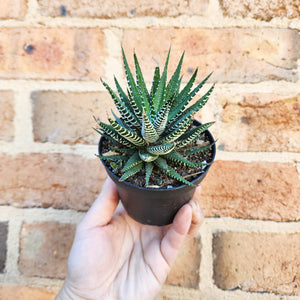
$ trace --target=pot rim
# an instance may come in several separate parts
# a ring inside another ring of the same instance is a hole
[[[103,159],[100,158],[101,161],[105,168],[108,173],[121,183],[125,184],[138,189],[143,190],[154,192],[173,191],[187,187],[186,183],[181,185],[180,186],[168,188],[151,188],[139,186],[131,183],[127,181],[119,181],[120,177],[119,177],[108,168]],[[199,178],[204,177],[207,173],[208,171],[215,159],[216,151],[216,146],[214,143],[211,149],[212,149],[212,158],[210,164],[206,166],[203,173],[202,173],[197,177],[193,180],[190,182],[193,183],[199,180]],[[209,130],[205,130],[204,132],[209,138],[211,142],[215,141],[210,131]],[[98,152],[100,156],[100,148],[102,140],[106,138],[102,136],[101,137],[98,144]],[[201,124],[198,120],[194,120],[195,123]]]

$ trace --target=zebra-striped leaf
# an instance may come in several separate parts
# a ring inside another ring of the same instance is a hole
[[[171,161],[176,164],[178,165],[185,166],[189,166],[195,168],[196,168],[200,166],[206,165],[206,163],[198,163],[192,162],[187,159],[183,156],[174,150],[174,151],[171,152],[162,156],[164,158]]]
[[[144,111],[143,116],[142,129],[141,133],[144,139],[147,143],[152,143],[157,141],[159,137],[153,125],[148,117]]]
[[[128,160],[124,166],[122,170],[122,172],[125,172],[134,167],[143,161],[141,159],[139,156],[138,152],[135,152]]]
[[[151,154],[148,152],[142,149],[139,150],[139,155],[142,160],[146,162],[151,162],[157,159],[158,157],[158,155]]]
[[[177,107],[180,103],[184,101],[185,98],[189,93],[195,81],[197,74],[198,70],[197,68],[186,85],[182,90],[176,97],[173,102],[171,109],[171,111]],[[171,117],[168,118],[171,119]]]
[[[138,147],[144,146],[145,145],[145,141],[140,137],[134,133],[125,128],[121,126],[115,121],[109,118],[109,121],[115,131],[121,136],[125,139],[127,140]]]
[[[162,155],[166,154],[170,152],[175,148],[175,144],[162,144],[164,145],[159,145],[149,146],[146,148],[147,152],[149,152],[151,154],[158,155]]]
[[[166,101],[167,101],[173,96],[176,91],[178,87],[180,74],[183,61],[184,55],[184,51],[177,66],[175,71],[172,76],[167,86],[166,91]]]
[[[184,150],[184,154],[188,156],[203,152],[204,151],[211,148],[215,143],[216,142],[211,143],[207,142],[209,143],[205,145],[200,147],[198,146],[190,148]]]
[[[154,167],[152,163],[150,162],[148,163],[146,163],[146,168],[145,166],[146,171],[145,180],[146,184],[144,185],[148,186],[149,184],[149,180],[152,173],[153,167]]]
[[[138,90],[133,76],[131,72],[125,55],[123,47],[122,48],[122,54],[124,67],[127,81],[130,92],[133,100],[136,106],[139,110],[141,113],[142,111],[142,103],[140,95]]]
[[[188,118],[186,118],[182,123],[178,125],[177,129],[176,129],[168,134],[168,135],[160,139],[159,141],[161,144],[165,144],[172,143],[175,141],[184,134],[185,131],[187,130],[191,123],[191,120]]]
[[[165,94],[165,90],[167,78],[167,71],[169,60],[170,52],[170,48],[168,54],[165,64],[164,69],[154,96],[153,99],[153,107],[156,114],[166,102]]]
[[[99,122],[99,127],[100,125],[102,129],[106,135],[107,137],[108,135],[109,139],[113,138],[116,141],[123,145],[128,147],[129,148],[136,148],[136,146],[132,143],[126,139],[124,138],[111,126],[102,122]],[[96,130],[97,132],[97,129]]]
[[[168,175],[173,178],[185,184],[192,186],[195,186],[190,182],[188,181],[179,174],[177,172],[167,165],[167,161],[163,158],[159,157],[154,162],[154,163],[160,170]]]
[[[187,117],[191,116],[196,113],[207,103],[208,99],[214,88],[214,84],[207,92],[207,93],[203,96],[195,103],[189,107],[178,116],[177,115],[176,120],[181,120]]]
[[[99,158],[104,159],[102,160],[115,161],[127,161],[128,159],[128,157],[121,155],[103,156],[105,155],[95,155]]]
[[[211,73],[200,83],[189,93],[185,95],[184,93],[181,97],[179,95],[177,100],[176,98],[176,104],[175,104],[175,100],[173,104],[174,105],[176,105],[176,106],[177,107],[173,107],[169,115],[169,119],[171,119],[175,117],[183,111],[187,106],[193,98],[198,92],[201,88],[206,82],[208,80],[212,73]]]
[[[119,180],[119,181],[123,181],[139,172],[143,167],[143,162],[141,161],[140,163],[131,168],[123,174]]]
[[[214,122],[210,122],[201,125],[195,128],[194,128],[187,132],[182,135],[178,140],[176,145],[176,149],[182,148],[183,147],[189,144],[197,137],[203,132],[209,128],[210,126],[214,124]]]
[[[158,135],[160,136],[164,131],[167,123],[170,107],[169,103],[166,103],[162,108],[159,113],[158,113],[156,118],[154,122],[154,127]]]
[[[136,73],[137,87],[141,97],[142,102],[142,106],[145,110],[148,115],[152,114],[151,113],[151,110],[149,102],[149,95],[147,89],[142,72],[137,58],[136,54],[134,54],[134,59],[135,63]]]
[[[156,66],[153,78],[151,90],[150,95],[151,103],[152,105],[153,98],[156,92],[160,79],[160,70],[159,66]]]

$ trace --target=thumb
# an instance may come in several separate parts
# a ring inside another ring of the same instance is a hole
[[[117,206],[119,201],[118,193],[117,192],[115,183],[108,177],[105,182],[100,193],[95,201],[83,219],[81,223],[81,228],[89,229],[90,228],[99,226],[103,226],[107,225],[110,221]]]
[[[185,204],[178,212],[175,217],[173,223],[163,238],[161,242],[161,252],[170,267],[171,267],[175,260],[183,243],[188,232],[191,224],[192,218],[192,208],[190,204]]]

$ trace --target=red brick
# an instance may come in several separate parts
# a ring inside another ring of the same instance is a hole
[[[275,151],[279,152],[283,151],[300,152],[300,94],[290,97],[273,94],[241,94],[239,95],[224,95],[219,97],[219,103],[223,108],[221,115],[222,122],[216,122],[215,128],[219,143],[225,151],[264,151],[268,152]]]
[[[69,224],[62,224],[55,222],[45,222],[41,223],[28,224],[24,223],[22,226],[20,241],[20,251],[19,268],[22,274],[29,276],[36,276],[63,279],[65,276],[68,256],[73,242],[76,226]]]
[[[199,67],[198,77],[202,78],[213,71],[212,81],[225,82],[257,82],[267,80],[279,80],[296,81],[298,77],[297,72],[297,60],[300,56],[300,38],[299,34],[296,30],[280,29],[240,29],[236,28],[220,29],[161,29],[131,29],[125,30],[122,42],[132,64],[133,60],[131,56],[134,49],[141,61],[142,68],[145,72],[147,81],[151,81],[154,68],[156,64],[154,60],[155,58],[161,65],[164,61],[168,50],[172,44],[172,59],[170,62],[170,72],[174,69],[179,59],[181,53],[186,50],[185,62],[183,66],[183,74],[191,73],[195,68]]]
[[[18,19],[23,20],[25,16],[27,9],[27,0],[11,0],[9,1],[1,1],[0,4],[0,19]]]
[[[194,288],[198,290],[200,277],[199,278],[200,259],[201,261],[200,255],[200,251],[201,247],[199,238],[195,238],[185,242],[185,243],[180,252],[179,256],[178,256],[166,281],[166,284],[184,287],[189,288]]]
[[[258,233],[226,232],[216,233],[213,241],[214,267],[214,279],[217,286],[222,289],[228,290],[238,288],[246,291],[257,292],[269,292],[282,295],[296,295],[300,296],[300,259],[299,255],[300,247],[300,234]]]
[[[299,199],[300,191],[300,179],[296,167],[293,163],[261,162],[253,162],[249,163],[234,161],[216,161],[212,166],[205,179],[202,183],[202,192],[200,202],[201,207],[203,208],[206,216],[226,216],[236,218],[284,221],[300,221],[300,215]]]
[[[8,225],[8,222],[0,222],[0,273],[3,273],[5,268],[6,262],[7,244]]]
[[[0,140],[9,142],[13,140],[14,134],[14,125],[13,121],[14,117],[14,96],[13,92],[9,91],[0,91]]]
[[[0,204],[13,205],[23,207],[51,207],[66,209],[70,208],[78,210],[87,210],[95,199],[102,186],[106,174],[102,165],[97,158],[89,159],[77,155],[67,154],[53,154],[23,153],[25,154],[11,155],[0,154],[1,163],[0,168]],[[96,147],[94,152],[97,153]]]
[[[80,79],[92,79],[99,80],[100,75],[104,73],[103,65],[107,54],[104,35],[102,30],[95,28],[78,29],[74,28],[32,28],[5,28],[1,30],[0,37],[0,53],[2,57],[0,60],[0,78],[50,79],[61,79],[65,80]]]
[[[64,15],[64,8],[67,16],[77,17],[104,18],[132,17],[149,16],[156,16],[160,17],[167,16],[177,16],[182,14],[195,15],[201,15],[206,11],[208,4],[208,0],[194,0],[190,1],[168,0],[149,1],[143,0],[138,2],[133,0],[109,1],[91,0],[87,6],[85,0],[53,0],[38,0],[40,8],[40,14],[48,16],[59,16]]]
[[[295,18],[299,18],[300,14],[300,4],[298,0],[266,0],[262,1],[248,0],[245,4],[245,1],[241,0],[219,0],[221,8],[225,16],[236,17],[250,17],[261,20],[268,21],[273,18],[280,17]]]
[[[69,92],[69,93],[45,91],[32,92],[33,105],[34,109],[33,118],[34,137],[36,141],[69,144],[81,143],[86,144],[98,144],[100,135],[93,130],[92,127],[97,127],[93,115],[105,122],[108,114],[111,115],[110,109],[113,108],[116,113],[113,101],[108,93],[104,92],[77,93]]]
[[[56,295],[59,291],[57,289],[51,290],[40,288],[26,286],[12,285],[8,285],[0,284],[0,300],[34,300],[53,300]]]

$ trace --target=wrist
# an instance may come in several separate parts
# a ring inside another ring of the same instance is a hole
[[[64,282],[64,284],[55,299],[56,300],[85,300],[85,299],[80,297],[71,291],[71,290]]]

